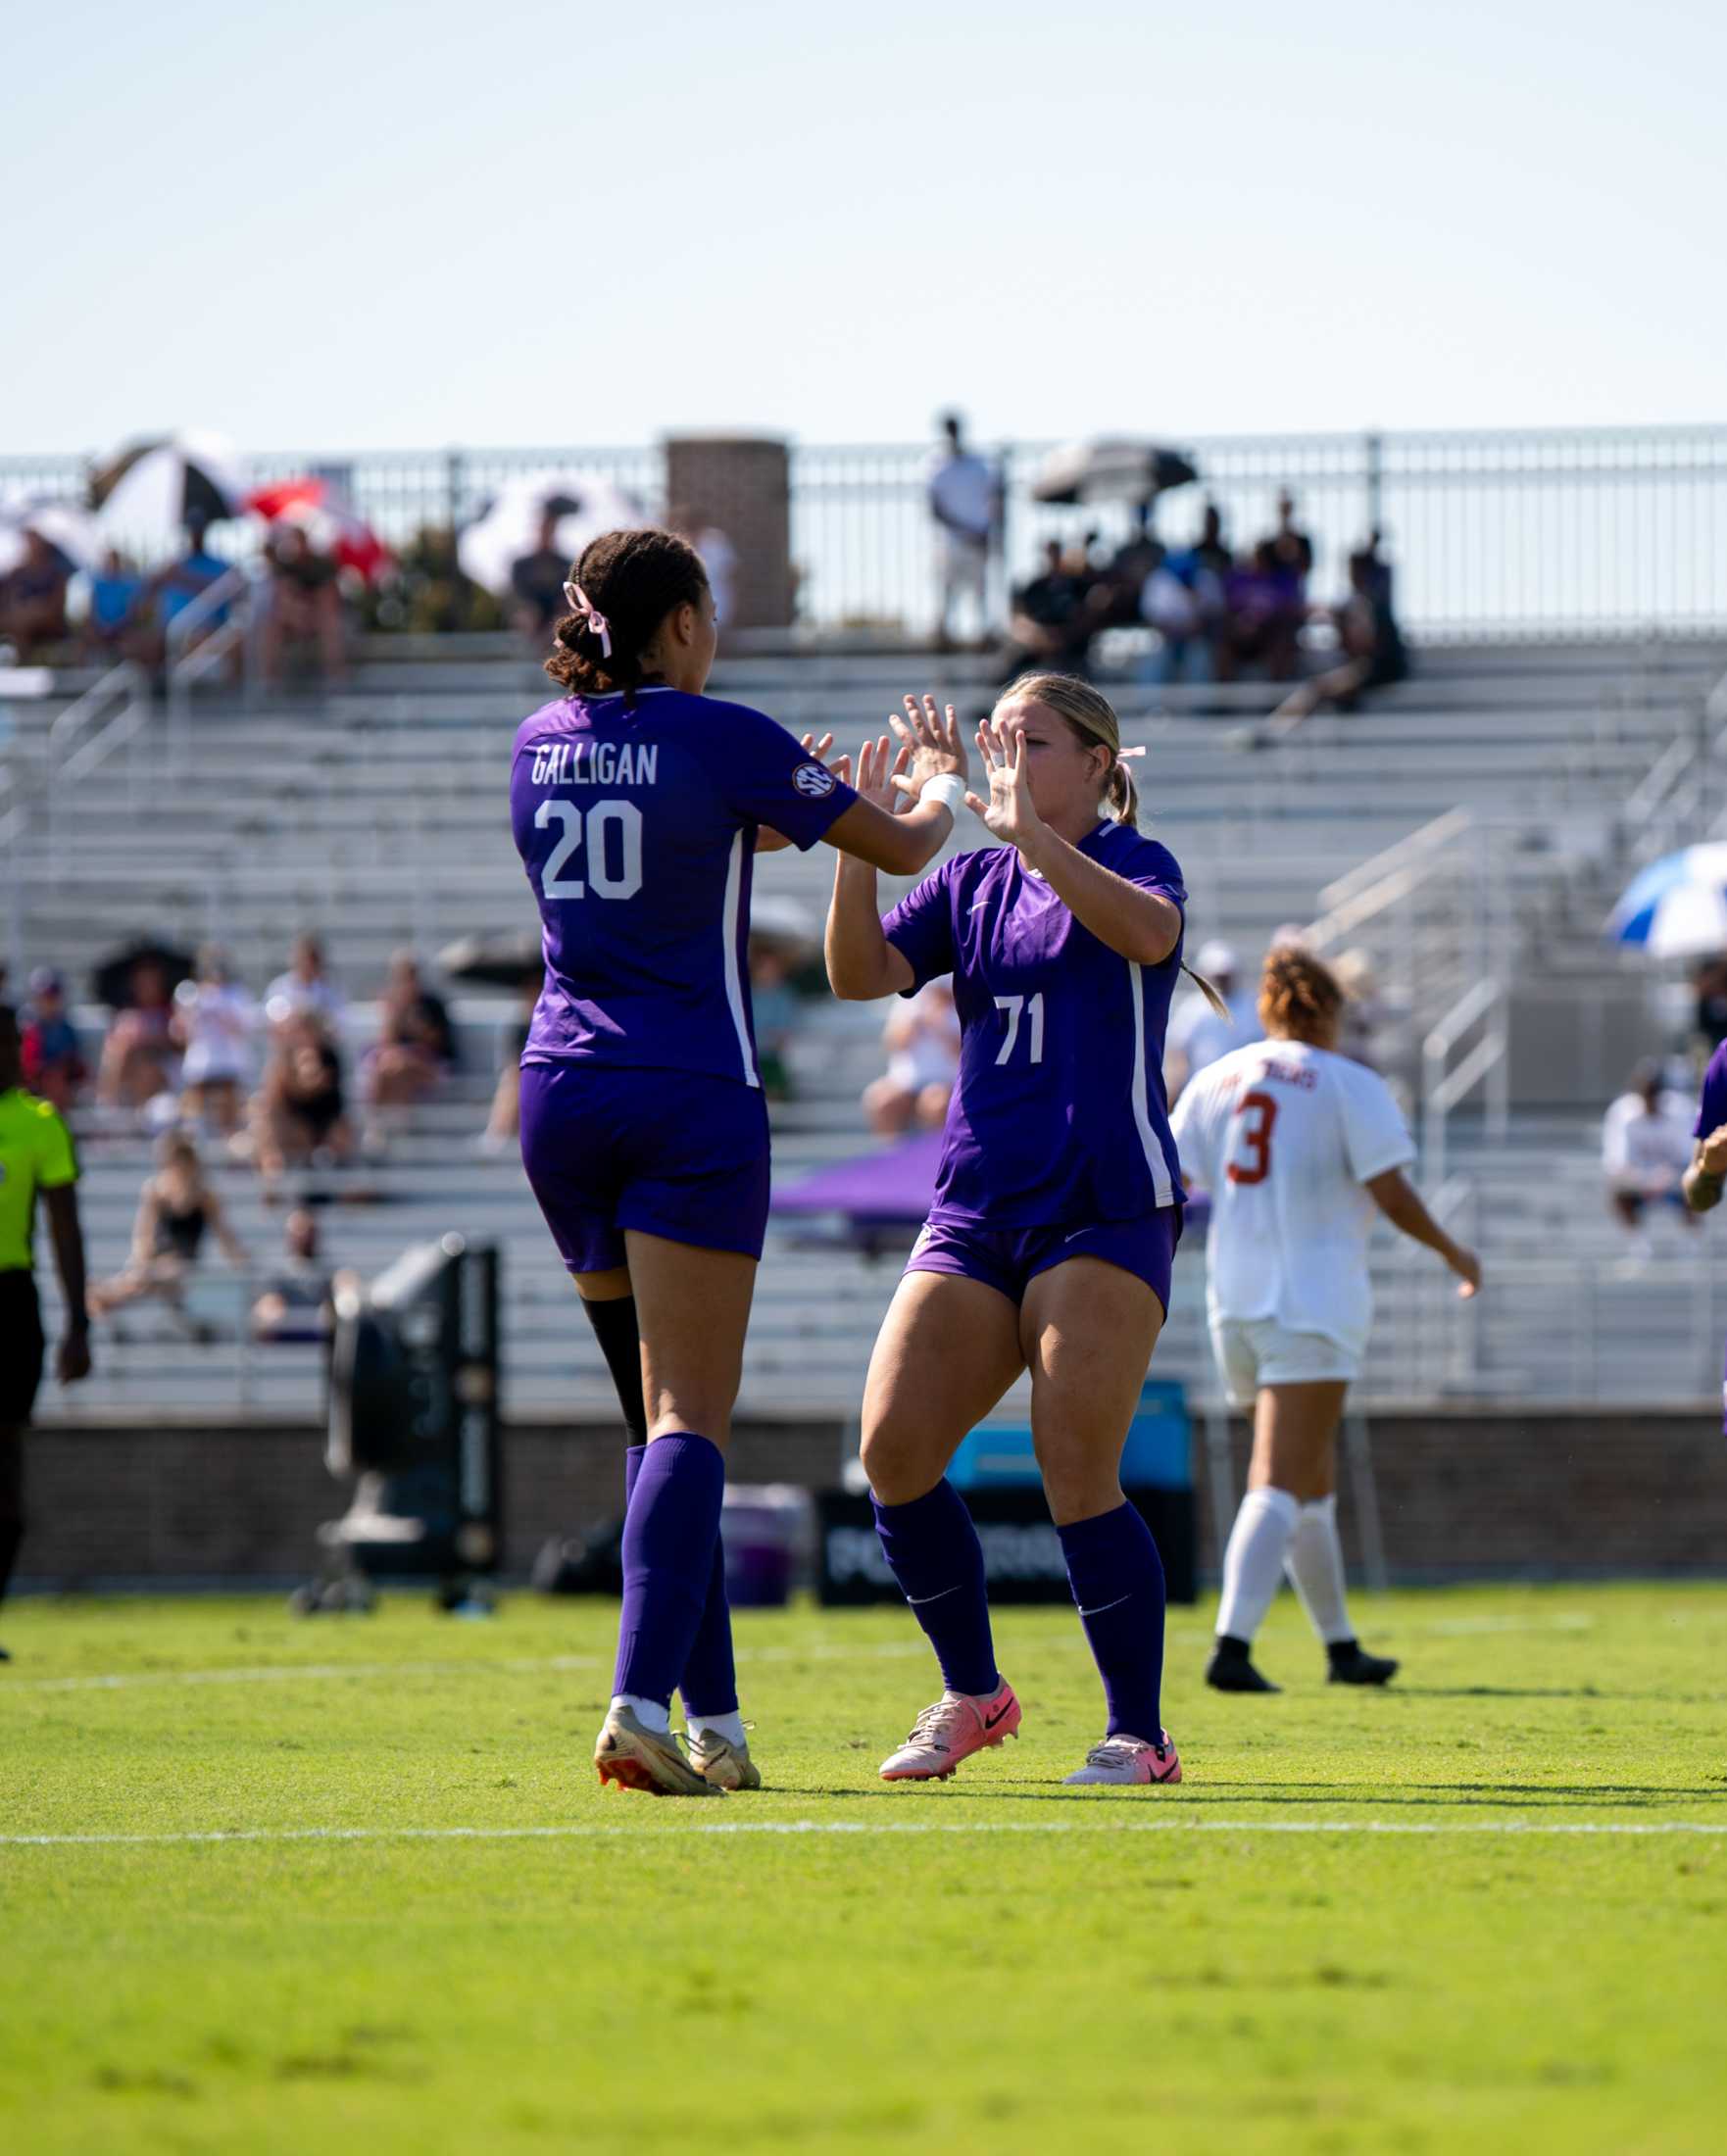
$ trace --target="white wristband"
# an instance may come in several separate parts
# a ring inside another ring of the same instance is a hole
[[[965,782],[956,774],[942,774],[925,782],[920,791],[919,800],[926,802],[933,800],[944,806],[957,820],[960,808],[963,805],[966,791]]]

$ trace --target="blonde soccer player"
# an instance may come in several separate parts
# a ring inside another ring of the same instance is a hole
[[[1405,1174],[1415,1153],[1399,1106],[1380,1076],[1335,1051],[1344,993],[1324,963],[1298,948],[1283,946],[1266,955],[1258,1002],[1265,1038],[1232,1052],[1204,1070],[1182,1094],[1171,1121],[1186,1182],[1209,1191],[1209,1318],[1215,1356],[1231,1404],[1255,1410],[1250,1483],[1230,1535],[1209,1684],[1224,1692],[1275,1691],[1252,1661],[1253,1641],[1286,1571],[1327,1651],[1331,1682],[1383,1686],[1399,1665],[1361,1649],[1350,1622],[1335,1513],[1336,1440],[1350,1384],[1358,1376],[1372,1320],[1367,1242],[1378,1215],[1437,1253],[1471,1298],[1480,1286],[1480,1262],[1434,1220]]]
[[[861,1442],[882,1551],[938,1659],[944,1690],[879,1770],[887,1782],[946,1779],[966,1757],[1018,1732],[1022,1709],[995,1660],[981,1544],[947,1469],[963,1437],[1029,1368],[1033,1441],[1077,1605],[1105,1690],[1105,1734],[1068,1782],[1147,1787],[1180,1780],[1179,1758],[1160,1718],[1165,1582],[1155,1541],[1118,1482],[1126,1432],[1164,1318],[1183,1199],[1160,1075],[1170,993],[1180,972],[1186,896],[1174,857],[1136,828],[1135,794],[1112,708],[1089,683],[1043,672],[1012,683],[977,738],[989,794],[964,797],[997,844],[953,857],[881,918],[873,870],[841,863],[827,925],[826,956],[834,993],[856,1001],[910,994],[950,973],[962,1028],[961,1070],[949,1104],[934,1205],[881,1328],[866,1382]],[[892,783],[884,741],[859,757],[859,791]]]

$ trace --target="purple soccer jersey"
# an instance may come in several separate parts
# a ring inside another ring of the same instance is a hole
[[[1005,845],[955,857],[921,883],[885,917],[884,932],[913,967],[915,987],[951,970],[962,1035],[960,1072],[950,1106],[931,1222],[977,1223],[997,1229],[1132,1219],[1183,1200],[1177,1151],[1170,1136],[1161,1065],[1170,996],[1179,974],[1180,945],[1159,966],[1136,964],[1110,950],[1080,923],[1047,882],[1027,871],[1014,848]],[[1166,849],[1125,825],[1101,821],[1079,850],[1124,879],[1186,906],[1179,866]]]
[[[702,1072],[759,1086],[748,982],[747,953],[754,848],[759,827],[765,824],[807,851],[857,797],[777,723],[752,709],[667,689],[647,688],[629,706],[621,696],[555,701],[527,717],[516,735],[511,786],[513,834],[540,907],[546,973],[522,1060],[529,1063],[593,1058],[616,1065]]]

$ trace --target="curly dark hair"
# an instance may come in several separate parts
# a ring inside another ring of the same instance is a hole
[[[566,613],[556,622],[554,647],[544,670],[572,696],[633,691],[644,682],[643,658],[666,615],[681,604],[699,605],[709,587],[701,559],[686,542],[658,527],[610,531],[589,542],[571,569],[571,579],[606,618],[612,647],[608,658],[583,614]]]
[[[1264,957],[1258,1011],[1268,1035],[1311,1041],[1315,1035],[1330,1031],[1346,1002],[1345,993],[1332,971],[1316,956],[1293,945],[1274,946]]]

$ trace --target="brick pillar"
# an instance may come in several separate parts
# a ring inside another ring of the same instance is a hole
[[[721,603],[725,628],[779,627],[790,625],[793,613],[793,581],[789,541],[789,455],[786,443],[775,439],[714,434],[670,437],[665,442],[667,518],[692,535],[709,526],[723,532],[735,554],[729,607]]]

